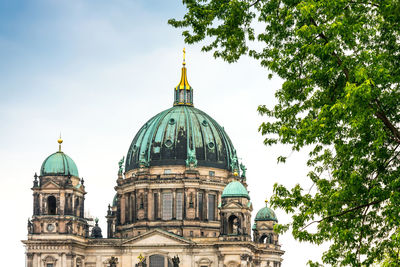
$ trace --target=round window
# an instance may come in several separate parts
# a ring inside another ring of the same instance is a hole
[[[175,119],[173,118],[172,117],[169,121],[170,126],[171,125],[174,125],[175,123]]]
[[[211,149],[213,149],[215,145],[213,144],[215,143],[212,142],[208,143],[208,147]]]
[[[167,147],[171,147],[173,143],[169,138],[167,141],[166,139],[165,146]]]

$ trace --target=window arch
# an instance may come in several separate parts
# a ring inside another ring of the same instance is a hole
[[[51,195],[47,199],[47,203],[48,215],[56,215],[56,205],[57,207],[56,202],[57,202],[55,197]]]
[[[228,219],[228,234],[235,235],[240,234],[240,222],[238,217],[234,215],[231,215]]]

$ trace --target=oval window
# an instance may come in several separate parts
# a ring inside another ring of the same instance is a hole
[[[165,146],[167,147],[171,147],[173,143],[169,138],[167,141],[166,139]]]
[[[211,149],[213,149],[215,145],[213,144],[215,143],[212,142],[208,143],[208,147]]]

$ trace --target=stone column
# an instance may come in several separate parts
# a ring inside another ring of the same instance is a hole
[[[218,255],[218,267],[224,267],[224,255]]]
[[[162,191],[161,188],[158,192],[158,209],[157,214],[158,212],[158,218],[162,219],[161,218],[162,204],[161,197]]]
[[[206,203],[203,203],[204,209],[205,207],[203,214],[204,214],[203,218],[206,220],[209,220],[208,214],[209,206],[208,208],[209,203],[208,198],[209,194],[209,190],[204,190],[203,198],[204,200],[202,201]]]
[[[33,262],[34,254],[32,253],[26,253],[26,267],[33,267]]]
[[[64,215],[65,211],[64,208],[65,210],[65,192],[61,191],[63,192],[60,192],[59,200],[60,198],[59,213],[60,215]]]
[[[172,209],[172,219],[175,220],[176,218],[176,190],[174,187],[173,191],[172,204],[173,202]]]
[[[240,255],[241,261],[241,265],[239,266],[243,267],[247,267],[247,260],[249,256],[246,254],[242,254]]]
[[[195,199],[194,200],[195,215],[195,219],[198,218],[199,218],[198,200],[198,192],[199,194],[198,190],[195,189],[194,196]]]
[[[154,210],[153,212],[154,204],[154,198],[153,191],[154,190],[150,189],[148,191],[148,201],[147,210],[148,220],[155,220],[154,215]]]
[[[143,206],[144,204],[144,219],[147,220],[148,220],[148,214],[149,216],[148,211],[148,192],[149,192],[147,188],[144,191],[144,198],[143,202],[144,200]]]
[[[188,196],[187,192],[187,188],[184,188],[183,195],[183,220],[186,220],[186,210],[188,209],[188,205],[187,196]],[[182,234],[183,236],[183,233]]]
[[[120,202],[121,208],[120,215],[121,219],[120,217],[120,222],[121,224],[125,224],[126,218],[125,220],[126,210],[125,202],[126,200],[125,195],[122,195]]]
[[[126,210],[125,214],[126,218],[125,219],[127,223],[130,223],[131,221],[131,195],[132,194],[128,193],[125,198],[126,200]]]

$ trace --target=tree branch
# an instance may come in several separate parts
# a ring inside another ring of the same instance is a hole
[[[386,113],[380,112],[382,111],[377,111],[376,113],[375,111],[375,116],[379,119],[380,119],[393,135],[394,135],[395,139],[394,141],[400,144],[400,133],[396,127],[392,124],[385,114]]]
[[[261,1],[259,0],[257,0],[251,4],[250,5],[249,7],[251,7],[255,5],[259,2]]]
[[[334,51],[333,50],[332,54],[336,59],[339,66],[342,67],[344,73],[346,77],[346,80],[349,81],[349,72],[347,68],[342,66],[343,62],[336,52]],[[330,41],[329,40],[321,31],[319,34],[318,32],[318,36],[325,41],[325,45],[326,44]],[[310,18],[311,23],[316,27],[318,27],[318,26],[314,19],[312,18]]]
[[[302,231],[306,228],[315,223],[319,223],[325,220],[332,218],[341,216],[347,214],[347,213],[355,211],[371,205],[377,204],[383,201],[384,200],[377,200],[361,205],[345,210],[337,214],[332,215],[322,218],[323,219],[313,221],[308,224],[299,230]]]

